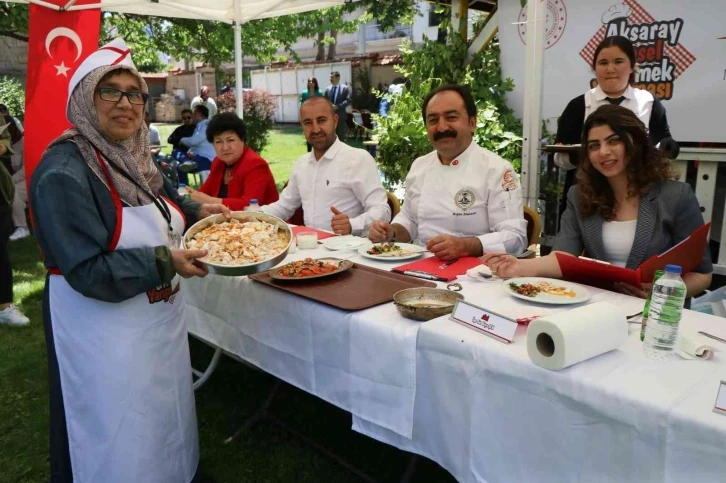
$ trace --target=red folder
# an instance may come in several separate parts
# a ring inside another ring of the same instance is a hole
[[[613,283],[618,282],[626,283],[638,287],[643,283],[652,283],[656,270],[663,269],[669,264],[681,265],[684,275],[694,270],[701,264],[707,244],[707,238],[711,223],[707,223],[697,229],[688,237],[661,255],[656,255],[645,261],[635,270],[615,266],[608,263],[560,253],[556,254],[564,280],[575,282],[606,289],[612,290]]]
[[[317,233],[319,241],[328,238],[336,236],[334,233],[332,233],[304,226],[295,226],[290,228],[294,236],[296,236],[301,233],[312,232]]]
[[[452,263],[443,261],[434,256],[395,267],[392,271],[400,273],[407,271],[418,271],[425,272],[432,275],[446,279],[446,281],[452,281],[458,276],[466,273],[470,269],[481,264],[481,260],[477,257],[462,257]],[[440,268],[446,264],[447,266]]]

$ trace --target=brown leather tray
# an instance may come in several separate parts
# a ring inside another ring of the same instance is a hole
[[[297,295],[345,310],[354,311],[360,310],[392,301],[394,293],[408,288],[423,287],[436,287],[435,283],[400,274],[369,267],[364,265],[354,264],[351,269],[330,277],[305,281],[278,281],[271,278],[269,272],[265,272],[249,275],[250,279]]]

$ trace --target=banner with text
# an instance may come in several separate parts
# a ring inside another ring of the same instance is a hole
[[[663,2],[659,0],[626,0],[620,3],[613,0],[546,0],[547,9],[542,112],[549,130],[556,131],[556,121],[570,100],[596,85],[592,64],[592,57],[597,46],[605,37],[619,35],[629,38],[635,44],[637,61],[636,87],[648,90],[664,103],[673,137],[680,141],[726,142],[726,131],[723,120],[726,115],[726,18],[722,0],[704,0],[695,7],[687,2]],[[525,68],[526,8],[522,8],[519,0],[500,0],[499,19],[503,77],[514,78],[515,90],[508,95],[509,104],[521,118],[523,112]]]

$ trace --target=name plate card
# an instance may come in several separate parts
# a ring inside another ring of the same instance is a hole
[[[465,301],[459,300],[455,306],[450,319],[476,331],[500,341],[508,344],[512,342],[513,338],[518,326],[517,322],[505,317],[490,310],[482,308]]]
[[[719,392],[718,390],[716,401],[714,407],[713,412],[724,415],[726,415],[726,381],[720,381]]]

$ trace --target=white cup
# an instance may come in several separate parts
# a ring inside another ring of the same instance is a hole
[[[302,250],[307,249],[313,249],[317,248],[318,240],[317,233],[313,232],[302,232],[297,235],[297,247]]]

